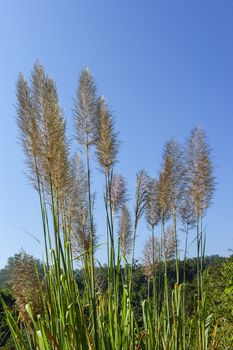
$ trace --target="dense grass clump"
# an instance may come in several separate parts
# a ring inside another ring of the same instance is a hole
[[[36,349],[42,350],[59,349],[67,350],[76,349],[120,349],[167,349],[197,349],[201,350],[215,349],[216,329],[212,327],[212,315],[207,312],[207,295],[205,260],[205,245],[206,239],[203,221],[211,200],[214,188],[213,166],[210,151],[204,131],[198,126],[193,129],[184,148],[173,138],[164,145],[161,169],[157,178],[149,176],[145,170],[139,171],[136,177],[135,201],[132,214],[128,205],[128,197],[124,178],[115,172],[119,143],[112,114],[105,99],[97,96],[96,84],[89,70],[85,68],[81,73],[74,106],[75,135],[81,152],[72,156],[67,139],[65,122],[58,98],[55,82],[47,75],[40,64],[35,64],[30,83],[20,74],[17,84],[17,121],[29,171],[28,175],[39,196],[44,237],[45,251],[44,273],[42,279],[30,261],[19,260],[12,284],[18,310],[18,319],[4,303],[8,324],[17,350]],[[95,258],[96,247],[105,248],[98,238],[94,217],[95,195],[93,184],[92,162],[94,153],[104,180],[104,204],[106,224],[107,268],[98,267]],[[134,276],[135,262],[135,243],[138,232],[138,224],[144,216],[151,236],[145,243],[142,270],[147,282],[147,291],[135,305],[135,291],[138,287]],[[190,299],[186,281],[186,268],[190,230],[196,231],[196,286],[192,298],[192,312],[187,312],[187,304]],[[80,291],[75,272],[75,265],[78,261],[82,267],[84,288]],[[185,232],[185,247],[180,249],[178,236],[180,230]],[[167,278],[173,264],[174,280]],[[17,283],[19,278],[24,278],[27,284]],[[100,278],[100,271],[104,271],[105,280]]]

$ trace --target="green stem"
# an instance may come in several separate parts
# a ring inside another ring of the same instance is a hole
[[[173,208],[173,222],[174,232],[175,246],[176,262],[176,276],[177,284],[179,284],[179,262],[178,249],[177,232],[177,219],[176,212]]]
[[[95,291],[95,287],[94,266],[94,239],[93,218],[92,210],[91,189],[91,182],[90,161],[89,148],[89,144],[87,141],[86,148],[87,172],[88,182],[88,201],[89,209],[90,231],[90,241],[91,245],[90,258],[90,271],[91,277],[90,275],[91,281],[91,300],[93,315],[94,336],[95,342],[95,349],[98,350],[99,346],[98,345],[98,341],[97,320],[96,310]]]

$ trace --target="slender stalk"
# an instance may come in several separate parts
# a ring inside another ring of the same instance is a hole
[[[161,228],[161,242],[163,242],[164,250],[164,291],[164,298],[166,310],[167,321],[166,338],[168,338],[170,334],[170,314],[169,295],[168,285],[167,270],[167,259],[166,255],[165,238],[165,223],[164,219],[162,219]]]
[[[89,144],[87,141],[86,146],[86,156],[87,166],[88,188],[88,203],[89,209],[90,231],[90,258],[91,288],[91,299],[93,316],[94,336],[95,342],[95,346],[96,350],[99,348],[98,343],[97,319],[96,308],[95,291],[95,287],[94,266],[94,238],[93,217],[92,210],[91,189],[91,180],[90,165]],[[88,136],[87,134],[87,138],[88,140]]]
[[[174,235],[175,243],[175,247],[176,263],[176,279],[178,285],[179,283],[179,260],[178,249],[177,232],[177,217],[176,212],[173,208],[173,216],[172,214],[173,220]]]
[[[188,242],[189,226],[190,225],[186,224],[185,233],[185,248],[184,253],[183,272],[183,350],[187,349],[186,348],[186,336],[185,338],[186,332],[186,307],[185,303],[186,299],[186,266],[187,252]]]
[[[199,211],[197,207],[196,209],[196,230],[197,250],[197,307],[198,327],[198,334],[199,344],[199,348],[202,349],[202,340],[201,321],[201,284],[200,265],[200,220]]]
[[[153,225],[151,228],[152,247],[152,267],[153,285],[153,306],[154,314],[156,314],[157,310],[157,299],[156,294],[157,296],[156,285],[156,277],[155,260],[155,230]]]

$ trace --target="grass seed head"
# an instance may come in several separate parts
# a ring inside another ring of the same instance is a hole
[[[196,210],[196,214],[203,214],[210,205],[215,186],[214,178],[213,173],[213,163],[211,159],[211,150],[208,144],[205,133],[200,127],[195,127],[192,131],[189,139],[187,145],[186,173],[186,178],[188,190],[189,195],[194,205]]]
[[[112,115],[107,106],[105,99],[102,96],[98,101],[97,105],[98,123],[96,143],[96,147],[97,157],[100,164],[105,174],[108,174],[116,162],[117,161],[116,157],[118,152],[119,144],[117,139],[117,135],[114,129],[114,123]]]
[[[111,206],[113,213],[115,213],[117,214],[118,212],[124,205],[127,200],[126,186],[124,177],[122,175],[118,174],[113,174],[112,179],[110,186],[111,196]]]
[[[132,250],[133,237],[132,224],[131,216],[129,211],[127,207],[125,206],[121,208],[121,213],[119,221],[119,234],[121,250],[123,257],[126,258],[129,256]]]
[[[95,142],[97,125],[96,96],[96,87],[94,79],[91,73],[88,68],[82,70],[79,81],[79,86],[77,90],[74,110],[74,114],[76,127],[76,136],[78,141],[81,145],[90,146]]]

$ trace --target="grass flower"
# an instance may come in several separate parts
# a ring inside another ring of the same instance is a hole
[[[91,145],[95,142],[97,122],[96,105],[96,86],[92,75],[88,68],[86,68],[81,71],[79,82],[79,86],[77,90],[75,103],[74,114],[76,126],[76,134],[79,144],[87,146],[87,147]]]
[[[116,162],[116,157],[118,152],[118,148],[119,144],[117,139],[117,135],[114,129],[114,123],[112,115],[107,106],[105,99],[102,96],[98,101],[97,108],[98,120],[98,124],[96,144],[96,149],[98,161],[102,168],[105,174],[108,174]]]
[[[149,237],[146,241],[143,252],[143,258],[142,258],[144,269],[145,274],[149,280],[151,280],[154,274],[158,267],[158,266],[159,244],[156,238],[157,237]]]
[[[42,316],[44,313],[41,290],[42,286],[38,276],[34,259],[23,251],[17,256],[17,258],[13,267],[13,271],[11,283],[12,292],[16,302],[16,308],[19,314],[21,321],[29,325],[30,327],[31,323],[30,317],[26,309],[26,305],[30,304],[34,316],[38,315]]]
[[[119,234],[121,251],[122,255],[125,259],[131,254],[132,248],[133,237],[132,224],[131,216],[129,211],[127,207],[125,206],[121,208],[121,213],[119,221]]]
[[[194,204],[196,209],[200,214],[204,214],[205,210],[209,207],[215,186],[213,172],[213,163],[210,157],[211,150],[207,142],[206,136],[204,131],[200,127],[196,127],[192,130],[187,146],[187,159],[186,163],[187,169],[186,171],[187,175],[187,179],[189,194]]]
[[[126,188],[125,180],[123,176],[119,174],[113,174],[110,186],[111,196],[111,206],[113,213],[117,213],[124,205],[127,199]]]

